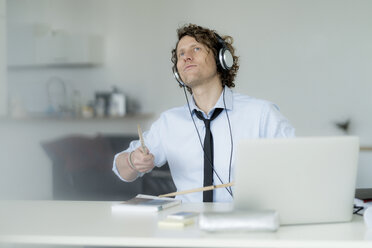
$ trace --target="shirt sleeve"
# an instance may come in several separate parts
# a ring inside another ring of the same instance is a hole
[[[269,103],[264,107],[261,118],[260,137],[265,138],[290,138],[295,137],[295,129],[290,123],[287,118],[286,118],[281,114],[277,105]]]
[[[144,132],[143,135],[145,145],[154,156],[154,162],[155,166],[159,167],[165,164],[166,158],[162,143],[161,135],[162,131],[162,116],[155,122],[154,122],[149,131]],[[121,177],[117,168],[116,159],[120,154],[125,153],[129,153],[140,147],[141,144],[139,140],[132,141],[127,149],[115,155],[113,162],[113,166],[112,170],[122,181],[129,182]],[[141,177],[146,173],[139,173],[135,179],[141,176]]]

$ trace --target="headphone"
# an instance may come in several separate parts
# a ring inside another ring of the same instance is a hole
[[[227,71],[231,69],[233,65],[234,59],[233,61],[233,56],[231,52],[228,48],[225,41],[216,33],[214,33],[216,38],[217,38],[218,44],[218,57],[217,55],[216,62],[218,68],[219,66],[222,70]],[[184,87],[186,86],[182,80],[177,70],[177,68],[175,64],[172,68],[173,73],[175,78],[180,85],[180,86]]]

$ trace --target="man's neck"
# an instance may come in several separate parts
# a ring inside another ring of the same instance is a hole
[[[219,79],[218,82],[211,82],[207,84],[200,85],[197,87],[192,88],[194,100],[199,109],[201,109],[204,113],[208,114],[210,110],[214,107],[222,93],[223,89],[223,88],[221,83]]]

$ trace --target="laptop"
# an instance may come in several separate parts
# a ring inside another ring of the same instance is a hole
[[[280,225],[340,222],[350,221],[352,217],[354,196],[356,184],[357,168],[359,148],[359,138],[352,136],[343,136],[341,137],[312,137],[280,139],[259,139],[243,140],[238,144],[236,160],[234,196],[234,208],[241,210],[276,210],[279,214]]]

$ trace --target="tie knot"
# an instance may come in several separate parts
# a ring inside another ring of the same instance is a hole
[[[210,119],[208,119],[204,118],[203,113],[199,111],[195,111],[195,113],[197,117],[198,118],[203,121],[206,127],[206,128],[210,128],[210,122],[214,120],[222,111],[224,109],[220,108],[216,108],[213,113]]]

